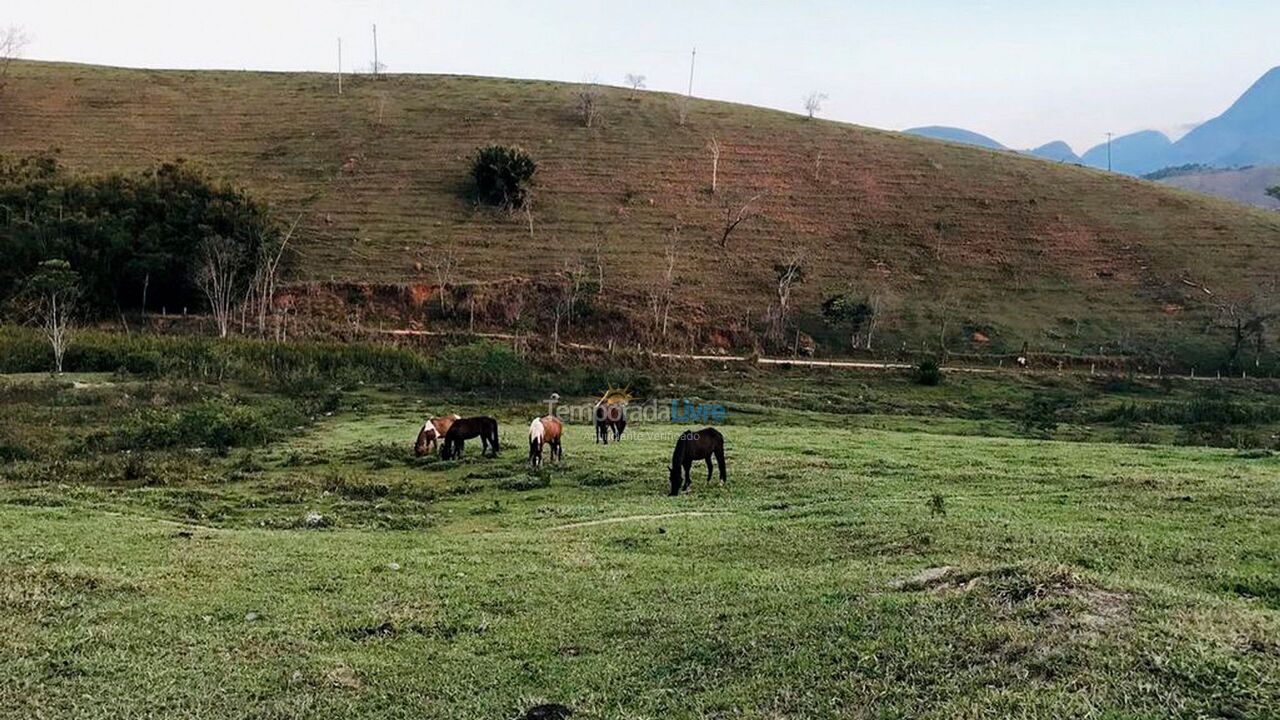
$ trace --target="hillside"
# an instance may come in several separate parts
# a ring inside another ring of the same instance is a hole
[[[660,273],[668,238],[677,238],[677,322],[702,344],[724,341],[708,329],[753,325],[776,298],[773,267],[791,247],[805,252],[807,280],[792,297],[807,330],[819,334],[818,309],[825,296],[849,289],[886,297],[879,348],[968,348],[976,332],[988,339],[973,349],[1008,350],[1022,346],[1090,353],[1141,350],[1190,358],[1222,342],[1202,334],[1212,310],[1200,285],[1219,294],[1246,295],[1280,273],[1280,217],[1149,183],[1030,158],[726,103],[694,101],[687,124],[678,125],[676,96],[605,89],[603,122],[587,130],[574,117],[573,87],[555,83],[426,75],[348,78],[345,95],[337,96],[331,74],[155,71],[25,62],[15,64],[0,109],[0,153],[23,153],[59,148],[63,163],[81,172],[142,168],[166,159],[188,158],[272,201],[287,220],[303,209],[296,273],[300,280],[381,284],[433,282],[424,260],[447,246],[458,251],[462,281],[549,276],[570,259],[595,263],[597,243],[610,303],[630,312],[632,333],[645,313],[644,287]],[[468,200],[468,155],[490,141],[524,145],[540,162],[531,238],[527,219],[476,207]],[[743,223],[723,250],[718,245],[726,198],[737,202],[762,193],[758,216]],[[710,194],[709,137],[722,143],[718,195]]]
[[[1272,166],[1262,166],[1228,170],[1206,170],[1174,174],[1158,181],[1166,185],[1228,198],[1242,203],[1275,210],[1280,209],[1280,202],[1266,194],[1268,188],[1280,186],[1280,167]]]

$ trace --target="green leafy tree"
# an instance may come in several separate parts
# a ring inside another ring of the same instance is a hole
[[[1280,201],[1280,186],[1275,186],[1267,189],[1267,195]]]
[[[37,326],[50,345],[54,355],[55,373],[62,373],[64,356],[71,339],[76,306],[80,293],[80,278],[67,261],[54,259],[41,262],[36,270],[25,282],[20,295],[19,304],[28,322]]]
[[[845,328],[849,330],[852,348],[860,347],[859,337],[873,322],[876,312],[874,305],[870,300],[850,294],[841,294],[828,297],[822,304],[822,315],[825,322],[832,328]]]
[[[493,145],[478,149],[472,161],[472,174],[480,202],[510,210],[522,208],[529,199],[538,165],[529,154],[518,147]]]

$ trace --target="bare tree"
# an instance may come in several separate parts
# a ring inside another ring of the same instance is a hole
[[[446,311],[451,288],[455,282],[455,278],[460,262],[452,246],[447,245],[442,249],[435,249],[430,252],[429,260],[438,286],[442,313]]]
[[[646,88],[646,76],[642,74],[627,73],[625,77],[626,84],[632,91],[633,95],[638,91]]]
[[[596,125],[600,121],[602,114],[603,92],[597,80],[592,79],[577,88],[575,95],[577,104],[577,112],[584,127],[590,128]]]
[[[735,203],[726,199],[722,204],[724,212],[724,221],[722,229],[722,235],[719,241],[719,247],[726,248],[731,235],[736,228],[744,222],[757,215],[757,211],[753,208],[753,204],[766,194],[762,192],[753,196],[743,203]]]
[[[675,271],[679,238],[679,227],[675,226],[670,233],[663,260],[663,273],[655,281],[651,283],[648,292],[651,310],[653,314],[654,331],[665,337],[668,332],[670,313],[674,301]]]
[[[220,236],[210,236],[200,243],[194,274],[195,283],[205,296],[208,302],[221,338],[228,336],[234,314],[236,300],[241,296],[242,270],[244,263],[244,251],[239,242]]]
[[[678,125],[682,127],[686,124],[690,111],[691,99],[687,96],[681,96],[677,101],[677,117]]]
[[[820,150],[816,152],[814,163],[813,179],[817,182],[820,178],[820,172],[823,159],[823,152]]]
[[[1215,297],[1214,306],[1218,314],[1216,322],[1219,326],[1229,331],[1231,335],[1231,342],[1228,349],[1228,365],[1234,368],[1240,366],[1240,356],[1248,344],[1253,343],[1255,350],[1255,365],[1260,363],[1261,354],[1264,348],[1269,325],[1280,313],[1274,305],[1274,298],[1260,293],[1225,293]]]
[[[711,191],[713,194],[717,192],[718,166],[722,149],[721,145],[715,136],[711,136],[708,143],[708,149],[711,155],[712,162],[711,185]]]
[[[74,314],[80,294],[79,277],[65,260],[51,260],[40,263],[37,271],[27,280],[19,299],[19,306],[32,324],[37,325],[53,351],[56,373],[62,373],[65,353],[71,341]]]
[[[797,247],[792,249],[778,262],[774,264],[776,283],[776,292],[778,303],[775,310],[768,312],[770,323],[769,336],[775,340],[782,340],[790,315],[790,296],[795,285],[804,282],[805,276],[802,263],[804,255],[803,250]]]
[[[821,111],[823,104],[828,98],[827,94],[816,92],[811,92],[804,100],[804,107],[807,113],[809,119],[812,119]]]
[[[596,270],[596,275],[597,285],[596,292],[598,296],[604,293],[604,273],[603,248],[605,237],[603,231],[599,230],[596,235],[593,250],[594,263]]]
[[[30,40],[29,35],[20,27],[11,25],[0,31],[0,90],[3,90],[6,83],[10,66],[13,60],[19,58]]]
[[[275,312],[275,295],[279,284],[283,260],[293,235],[306,212],[299,214],[277,243],[262,243],[259,247],[259,255],[253,269],[253,274],[247,289],[244,306],[245,312],[251,312],[254,317],[259,334],[265,335],[268,316]]]

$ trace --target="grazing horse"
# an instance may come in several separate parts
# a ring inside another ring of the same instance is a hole
[[[625,430],[627,423],[626,408],[624,404],[599,401],[594,407],[595,430],[597,443],[603,442],[606,446],[609,442],[609,435],[611,430],[615,441],[619,441]]]
[[[697,460],[705,460],[707,467],[707,482],[710,482],[712,474],[712,457],[714,456],[718,465],[721,485],[726,482],[726,468],[724,452],[724,439],[721,433],[713,428],[705,428],[697,431],[686,431],[681,434],[676,443],[669,469],[670,489],[669,495],[676,496],[682,491],[689,489],[691,483],[690,472],[691,464]]]
[[[531,466],[538,469],[542,464],[543,447],[549,445],[551,450],[551,458],[554,463],[562,459],[561,439],[562,435],[562,424],[558,417],[551,415],[533,419],[530,426],[529,435],[530,444],[529,457]]]
[[[414,446],[414,455],[420,457],[428,453],[428,446],[431,452],[436,452],[438,448],[438,441],[442,441],[445,435],[454,422],[461,417],[456,414],[446,416],[430,418],[421,428]]]
[[[443,446],[440,454],[442,459],[448,460],[460,457],[463,452],[465,440],[480,437],[483,445],[481,452],[490,451],[495,458],[499,451],[498,434],[498,424],[495,419],[485,416],[478,416],[456,419],[445,434]]]

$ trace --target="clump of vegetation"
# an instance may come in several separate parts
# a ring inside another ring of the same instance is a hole
[[[943,377],[942,371],[938,362],[933,359],[925,359],[918,364],[915,373],[915,382],[920,385],[929,386],[936,386],[942,383]]]
[[[934,492],[931,496],[928,502],[928,507],[932,516],[946,516],[946,505],[945,498],[942,494]]]
[[[441,351],[438,360],[441,374],[445,381],[464,389],[491,387],[502,389],[527,387],[532,377],[531,368],[507,345],[491,341],[483,341],[464,345],[454,346]]]
[[[1071,395],[1061,390],[1036,392],[1028,399],[1019,414],[1018,420],[1025,433],[1046,439],[1052,437],[1065,413],[1078,402]]]
[[[472,161],[472,173],[479,200],[486,204],[510,210],[523,208],[529,197],[537,168],[537,162],[523,149],[513,146],[491,145],[479,149]]]
[[[213,399],[199,402],[183,408],[146,409],[127,419],[117,434],[116,443],[121,449],[142,450],[187,447],[202,447],[224,452],[229,448],[262,445],[275,437],[278,428],[299,424],[303,419],[283,408],[267,408],[238,404],[223,399]]]

